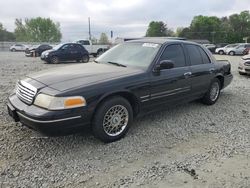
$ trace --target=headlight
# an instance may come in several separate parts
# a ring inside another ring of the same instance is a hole
[[[58,110],[69,109],[73,108],[86,106],[86,101],[83,97],[79,96],[67,97],[57,97],[51,96],[44,94],[38,94],[35,100],[34,104],[37,106],[48,109],[49,110]]]

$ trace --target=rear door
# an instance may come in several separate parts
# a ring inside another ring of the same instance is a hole
[[[211,79],[214,77],[215,73],[215,69],[214,65],[205,50],[199,46],[194,44],[184,44],[185,48],[187,52],[192,75],[191,77],[192,91],[192,95],[200,95],[205,93],[208,89],[211,82]]]
[[[175,101],[179,101],[181,99],[188,97],[190,94],[191,89],[190,70],[189,66],[187,64],[185,55],[182,44],[178,43],[179,44],[171,44],[166,47],[157,63],[158,64],[163,60],[172,60],[174,63],[174,68],[170,69],[161,70],[159,74],[152,73],[151,80],[151,93],[150,98],[154,105],[160,105],[164,103],[175,103]]]

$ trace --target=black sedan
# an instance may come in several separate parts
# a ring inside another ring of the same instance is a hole
[[[88,52],[82,45],[74,43],[67,43],[63,44],[60,44],[54,47],[53,49],[43,52],[40,58],[48,63],[53,63],[55,64],[64,61],[74,61],[87,63],[89,60],[89,54]]]
[[[78,64],[50,70],[30,75],[17,83],[16,91],[8,97],[8,109],[9,113],[16,121],[20,121],[27,126],[45,133],[58,132],[64,130],[69,130],[89,125],[91,125],[94,135],[98,138],[105,142],[111,142],[122,138],[127,132],[134,118],[144,114],[164,108],[168,106],[199,99],[205,104],[210,105],[214,104],[219,98],[221,90],[230,84],[232,78],[230,62],[224,61],[216,61],[209,50],[198,44],[185,41],[176,40],[156,39],[152,38],[131,41],[115,46],[96,59],[95,63]]]
[[[27,49],[26,48],[25,55],[27,57],[37,57],[41,56],[42,52],[44,52],[44,51],[52,49],[52,46],[51,46],[47,44],[40,44],[42,45],[33,46]]]

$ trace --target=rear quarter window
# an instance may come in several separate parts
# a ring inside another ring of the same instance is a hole
[[[204,64],[208,64],[211,63],[211,62],[206,52],[200,47],[198,47],[202,58]]]

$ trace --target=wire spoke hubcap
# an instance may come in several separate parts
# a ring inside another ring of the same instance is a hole
[[[103,120],[103,127],[106,134],[110,136],[116,136],[122,133],[126,127],[128,123],[129,117],[128,111],[124,106],[120,105],[116,105],[112,107],[106,112],[106,113]]]
[[[210,98],[213,102],[214,101],[218,98],[219,94],[220,87],[218,83],[216,82],[214,82],[211,87],[210,94]]]

